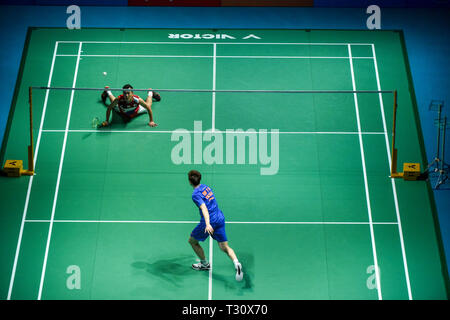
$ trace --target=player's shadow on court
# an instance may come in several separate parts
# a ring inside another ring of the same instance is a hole
[[[172,284],[177,287],[180,287],[185,277],[192,271],[189,267],[192,262],[192,255],[184,255],[168,259],[164,259],[156,260],[152,262],[146,261],[136,261],[131,264],[133,268],[145,271],[147,273],[157,277]]]
[[[193,270],[191,266],[193,259],[193,255],[183,255],[172,258],[156,260],[152,262],[148,261],[135,261],[130,265],[137,270],[141,270],[151,275],[159,278],[177,287],[180,287],[185,278],[196,274],[197,271]],[[213,280],[222,284],[227,291],[233,291],[238,295],[242,295],[253,290],[252,273],[253,275],[253,254],[241,253],[240,256],[240,260],[243,266],[244,277],[240,283],[236,281],[233,267],[230,262],[229,274],[224,275],[222,270],[220,275],[218,271],[214,272],[214,265],[212,276]],[[204,273],[205,278],[209,276],[209,272],[205,271]]]
[[[114,111],[112,111],[110,116],[110,120],[113,125],[113,129],[118,130],[127,128],[127,123],[129,122],[125,122],[120,115],[119,115]],[[99,136],[107,136],[110,132],[107,130],[112,130],[111,125],[107,127],[96,127],[96,124],[94,124],[94,119],[91,119],[92,123],[92,127],[91,129],[97,130],[97,131],[102,134]],[[104,106],[104,111],[105,113],[99,114],[101,115],[96,114],[96,118],[101,122],[106,118],[106,106],[100,99],[97,104]],[[93,132],[89,132],[84,134],[83,133],[82,139],[84,140],[90,137],[94,134]],[[105,131],[103,132],[100,131]]]
[[[130,123],[131,120],[123,118],[119,113],[113,110],[112,109],[110,116],[111,123],[113,124],[116,129],[119,128],[126,128],[128,123]],[[106,118],[106,113],[107,107],[100,99],[99,104],[100,104],[104,107],[104,111],[105,113],[102,118],[103,120],[103,117]],[[141,114],[139,115],[137,115],[136,118],[139,118],[143,115]],[[111,127],[107,127],[107,129],[111,129]],[[100,130],[103,129],[105,128],[100,128]]]

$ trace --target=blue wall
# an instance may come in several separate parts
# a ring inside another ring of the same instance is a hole
[[[431,7],[448,7],[450,4],[450,0],[314,0],[313,8],[314,7],[349,8],[354,7],[366,8],[370,5],[376,4],[385,8],[396,8]],[[94,5],[95,6],[128,6],[128,0],[0,0],[0,4],[9,5],[66,5],[68,6],[72,4],[82,6]],[[151,4],[153,0],[148,0],[146,4]]]
[[[231,7],[195,8],[159,7],[90,7],[81,7],[81,27],[100,27],[117,28],[122,27],[145,28],[257,28],[366,29],[366,8],[235,8]],[[403,29],[404,33],[424,137],[428,161],[434,160],[436,130],[433,123],[436,114],[427,110],[431,99],[445,100],[444,114],[450,115],[450,65],[448,60],[450,56],[450,38],[447,34],[450,30],[450,10],[443,8],[438,9],[428,8],[385,8],[381,7],[381,29]],[[2,96],[3,102],[0,106],[0,140],[2,140],[15,86],[27,30],[28,26],[64,27],[67,20],[66,7],[46,6],[2,6],[0,14],[0,37],[2,41],[2,50],[0,50],[0,85],[3,89]],[[434,192],[437,206],[442,236],[447,254],[447,264],[450,265],[450,187],[448,183],[442,189]],[[447,147],[446,158],[450,160],[450,154]],[[316,5],[320,3],[325,1],[316,1]]]
[[[82,6],[86,5],[107,6],[128,6],[128,0],[0,0],[0,4],[5,5],[47,5],[45,6],[54,5],[52,6],[59,5],[67,5],[65,6],[73,5],[77,5]]]

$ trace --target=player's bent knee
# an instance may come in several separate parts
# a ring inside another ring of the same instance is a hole
[[[188,242],[189,244],[194,245],[198,244],[198,242],[195,238],[191,237],[189,237]]]
[[[228,244],[228,242],[221,242],[219,243],[219,247],[223,252],[227,252],[229,247]]]

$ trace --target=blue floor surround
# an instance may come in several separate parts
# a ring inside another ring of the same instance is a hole
[[[283,29],[366,29],[366,8],[279,8],[219,7],[204,8],[188,7],[87,7],[81,7],[81,27],[130,28],[247,28],[256,29],[260,28]],[[411,71],[426,150],[428,163],[434,159],[436,147],[436,129],[433,123],[436,113],[428,110],[429,102],[434,99],[446,101],[442,113],[448,117],[450,105],[450,64],[448,60],[450,56],[450,9],[410,8],[381,8],[381,29],[403,30]],[[0,6],[0,36],[2,40],[2,50],[0,50],[0,85],[3,90],[3,97],[0,106],[0,142],[4,134],[18,73],[28,27],[65,27],[68,15],[64,6]],[[450,182],[434,192],[441,234],[447,263],[450,266]],[[446,148],[446,159],[450,159],[450,148]]]

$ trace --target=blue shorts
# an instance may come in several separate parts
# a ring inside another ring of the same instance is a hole
[[[225,230],[225,221],[218,223],[211,223],[211,225],[214,230],[212,237],[215,240],[219,242],[223,242],[227,241],[227,238]],[[200,222],[193,230],[191,233],[191,237],[192,237],[198,241],[203,241],[207,239],[209,235],[205,230],[206,226],[204,222]]]

